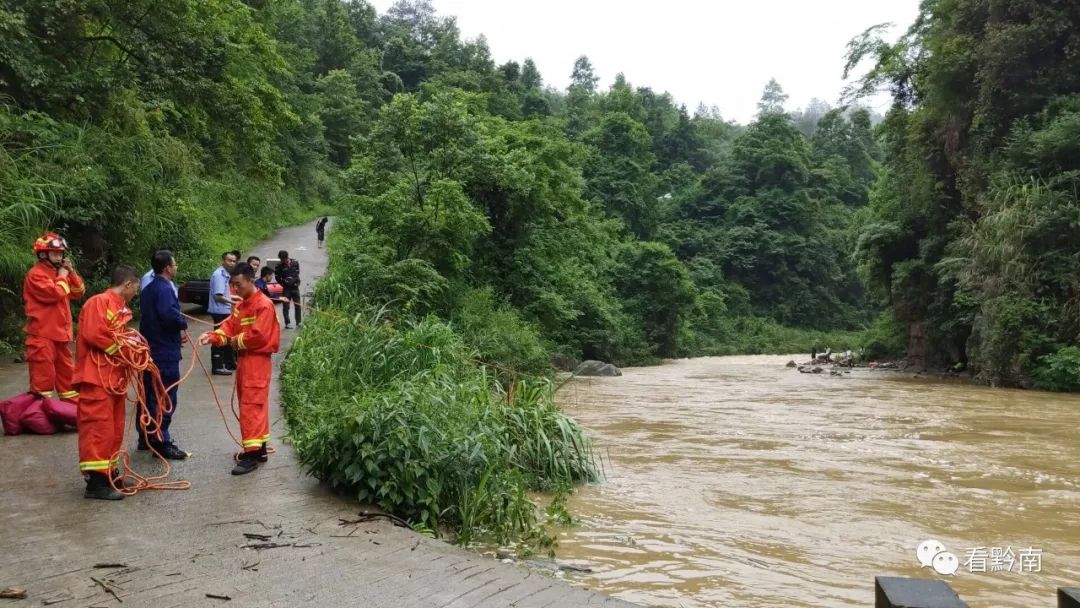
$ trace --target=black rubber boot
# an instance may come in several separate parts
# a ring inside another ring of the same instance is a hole
[[[106,474],[95,471],[90,471],[87,477],[84,497],[89,499],[110,500],[121,500],[125,497],[111,486],[109,478]]]
[[[263,444],[258,452],[256,452],[257,456],[257,462],[264,463],[268,461],[268,454],[267,445]]]
[[[243,475],[252,472],[258,467],[259,463],[257,459],[258,452],[244,452],[240,457],[233,469],[231,470],[232,475]]]
[[[212,375],[232,375],[233,372],[227,368],[227,361],[224,347],[211,347],[211,359]]]

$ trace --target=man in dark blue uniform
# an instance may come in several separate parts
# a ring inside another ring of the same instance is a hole
[[[162,381],[166,387],[172,387],[169,393],[172,409],[163,413],[160,437],[155,435],[145,436],[143,428],[139,428],[139,450],[146,450],[150,444],[163,457],[174,460],[183,460],[189,456],[186,452],[178,448],[171,438],[169,430],[172,416],[177,406],[177,383],[180,376],[181,345],[186,339],[183,332],[187,329],[187,322],[182,314],[173,284],[177,269],[175,257],[168,249],[154,253],[151,262],[155,278],[140,293],[141,309],[140,332],[149,344],[152,359],[160,372]],[[150,374],[144,371],[144,384],[148,409],[152,417],[156,415],[158,405]]]

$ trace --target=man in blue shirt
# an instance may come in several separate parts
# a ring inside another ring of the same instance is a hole
[[[229,273],[235,267],[238,257],[232,252],[224,252],[222,256],[222,265],[214,271],[210,279],[210,288],[208,310],[216,327],[226,320],[232,312],[233,304],[230,286],[231,277]],[[226,346],[221,347],[211,346],[212,374],[217,375],[231,375],[236,367],[235,355],[233,350]]]
[[[145,450],[150,446],[163,457],[174,460],[186,459],[188,454],[176,446],[169,433],[172,416],[177,406],[177,386],[180,376],[181,345],[185,340],[183,332],[187,329],[187,322],[182,314],[173,284],[177,268],[175,257],[169,250],[162,250],[155,253],[151,261],[154,277],[142,291],[140,296],[141,308],[140,332],[149,344],[151,357],[160,372],[162,383],[169,389],[170,409],[162,412],[162,422],[159,434],[155,433],[147,436],[143,427],[139,426],[139,450]],[[151,377],[148,372],[144,372],[144,383],[147,405],[151,416],[155,417],[159,406]]]
[[[156,274],[152,266],[140,279],[140,283],[139,288],[140,294],[153,280]]]

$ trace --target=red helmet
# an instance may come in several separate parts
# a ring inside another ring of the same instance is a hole
[[[65,239],[54,233],[45,233],[34,242],[33,250],[35,254],[42,252],[53,251],[66,251],[67,245]]]

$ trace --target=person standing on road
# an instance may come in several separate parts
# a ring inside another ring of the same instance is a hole
[[[231,252],[224,252],[221,257],[222,263],[220,267],[214,271],[210,279],[210,290],[208,310],[216,327],[228,319],[233,310],[233,302],[230,287],[230,271],[237,265],[237,257]],[[233,350],[226,345],[221,346],[211,346],[212,375],[231,375],[236,366]]]
[[[170,409],[162,412],[160,431],[148,437],[140,424],[138,450],[145,450],[151,447],[164,458],[175,460],[185,460],[189,454],[177,447],[171,437],[169,429],[178,401],[178,386],[180,377],[181,345],[186,340],[183,333],[189,325],[182,314],[173,286],[177,265],[174,255],[169,250],[162,250],[155,253],[151,261],[155,279],[140,292],[141,309],[140,332],[148,342],[152,359],[160,373],[162,384],[169,389]],[[143,377],[147,408],[151,417],[156,420],[158,404],[152,376],[148,370]]]
[[[284,325],[286,329],[291,329],[289,307],[292,302],[296,318],[296,327],[301,326],[302,317],[300,287],[301,281],[298,261],[290,258],[287,251],[281,250],[278,254],[279,262],[275,269],[275,278],[283,287],[283,296],[285,300],[283,304]]]
[[[80,471],[87,476],[84,497],[93,499],[118,500],[124,498],[113,486],[114,480],[119,480],[119,452],[122,446],[125,423],[125,405],[127,390],[126,368],[121,364],[114,364],[114,358],[132,344],[116,342],[117,336],[116,330],[126,325],[133,317],[127,303],[138,293],[139,277],[133,268],[120,266],[113,271],[109,289],[88,299],[80,312],[77,345],[77,362],[75,378],[81,393],[77,414],[78,446]]]
[[[260,462],[267,462],[267,445],[270,436],[269,413],[269,386],[273,367],[272,354],[278,351],[280,344],[280,329],[274,304],[256,287],[254,270],[244,262],[231,270],[231,284],[242,299],[231,316],[216,330],[202,334],[198,344],[232,345],[239,354],[236,385],[243,450],[232,470],[232,475],[242,475],[255,470]]]
[[[328,217],[323,217],[318,221],[316,225],[316,229],[318,241],[318,247],[322,249],[325,236],[325,228],[328,221]]]
[[[23,297],[27,322],[23,328],[26,335],[25,345],[30,379],[30,391],[44,397],[50,396],[55,389],[61,399],[78,404],[79,393],[73,385],[74,365],[70,347],[73,336],[73,326],[70,302],[81,298],[85,292],[84,283],[66,256],[67,242],[57,234],[47,232],[35,241],[33,250],[38,260],[26,275],[23,288]]]

